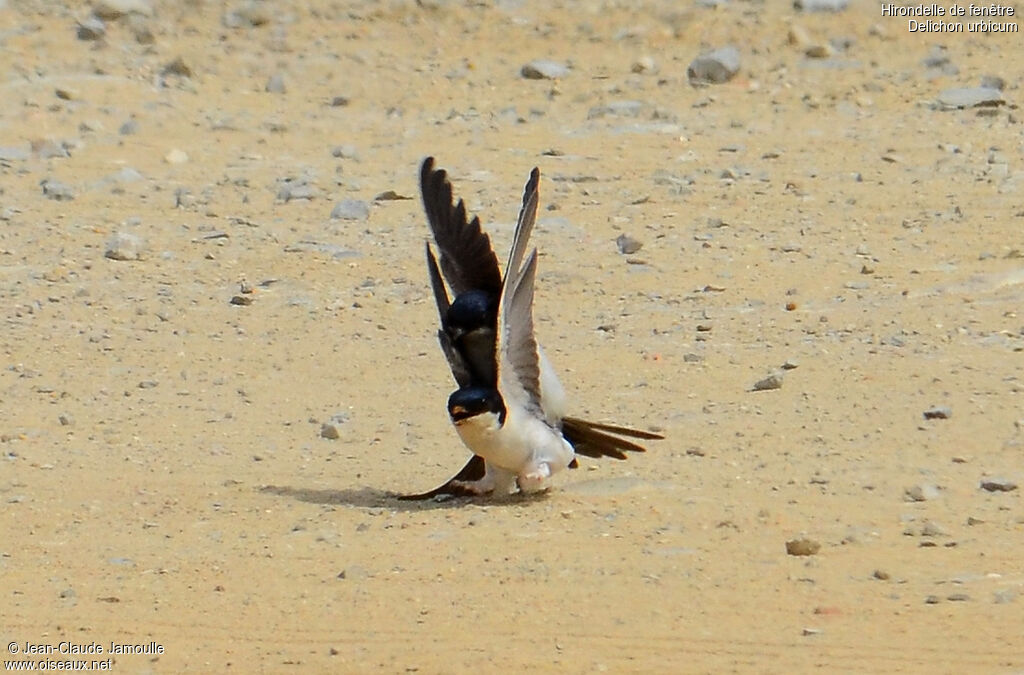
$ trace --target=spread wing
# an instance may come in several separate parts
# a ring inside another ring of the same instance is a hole
[[[458,295],[468,290],[481,290],[497,294],[501,287],[501,277],[497,261],[488,235],[482,231],[478,216],[468,220],[465,205],[461,199],[454,203],[452,188],[444,169],[436,169],[434,157],[426,157],[421,167],[420,182],[423,202],[428,221],[440,254],[440,268],[454,295]]]
[[[496,347],[499,391],[505,399],[514,399],[543,418],[540,400],[540,368],[538,348],[534,333],[532,312],[538,250],[533,249],[524,266],[523,260],[536,218],[539,195],[539,169],[534,168],[524,190],[523,200],[506,269],[499,305],[498,328],[496,332]]]
[[[505,270],[505,281],[514,276],[519,270],[535,223],[539,198],[539,186],[540,172],[536,166],[532,171],[524,190],[521,208],[517,222],[509,258]]]
[[[450,304],[441,276],[436,259],[427,242],[426,247],[427,265],[433,291],[439,314],[442,327],[438,332],[438,337],[441,348],[450,366],[453,376],[460,387],[470,386],[472,379],[471,371],[465,359],[453,343],[447,331],[447,314]]]
[[[537,252],[534,248],[523,267],[516,275],[506,279],[500,303],[496,350],[498,355],[498,381],[500,394],[507,401],[514,400],[543,419],[544,415],[540,403],[540,379],[539,356],[534,331],[532,310],[537,260]],[[517,254],[513,248],[513,257]]]

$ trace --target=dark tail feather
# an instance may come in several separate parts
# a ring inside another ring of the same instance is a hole
[[[618,426],[591,422],[575,418],[568,417],[562,419],[562,434],[573,446],[577,454],[595,458],[610,457],[622,460],[627,458],[625,452],[644,452],[647,450],[638,444],[620,437],[625,436],[633,438],[654,440],[664,438],[659,434]]]

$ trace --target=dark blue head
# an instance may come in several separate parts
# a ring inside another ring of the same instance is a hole
[[[479,290],[471,290],[459,294],[454,300],[447,311],[447,321],[450,326],[460,333],[467,333],[480,328],[492,328],[496,327],[498,298],[492,294]]]
[[[484,413],[492,413],[497,415],[499,424],[504,424],[507,411],[502,398],[498,391],[492,388],[468,386],[459,389],[452,393],[448,401],[448,410],[452,421],[457,423]]]

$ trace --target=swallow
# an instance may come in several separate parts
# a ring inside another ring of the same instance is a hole
[[[459,388],[448,399],[448,413],[461,439],[474,454],[460,472],[444,484],[428,492],[400,497],[408,499],[507,493],[517,486],[523,493],[542,490],[548,478],[561,469],[578,467],[576,456],[626,458],[625,451],[642,452],[646,449],[627,438],[660,439],[662,435],[615,425],[596,423],[568,416],[565,391],[535,337],[532,312],[537,260],[536,248],[526,255],[538,208],[540,171],[534,168],[525,187],[509,258],[502,278],[488,235],[481,228],[478,216],[469,220],[463,200],[454,201],[452,188],[444,170],[436,169],[430,156],[421,165],[420,179],[425,213],[440,254],[440,264],[426,242],[427,268],[441,323],[438,340]],[[455,297],[450,302],[442,274]]]

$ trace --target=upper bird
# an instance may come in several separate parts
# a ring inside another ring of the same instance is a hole
[[[422,164],[420,178],[425,212],[440,253],[440,266],[427,243],[427,265],[440,318],[439,342],[460,388],[449,397],[449,413],[459,435],[474,455],[459,473],[439,488],[403,499],[426,499],[441,495],[506,494],[515,487],[528,492],[544,488],[547,477],[564,468],[576,466],[575,454],[625,459],[624,451],[644,451],[643,447],[624,438],[659,439],[661,435],[624,427],[594,423],[567,416],[565,391],[534,336],[532,309],[537,260],[536,249],[525,255],[537,214],[540,171],[534,168],[524,190],[522,205],[503,278],[491,245],[476,216],[469,221],[462,199],[456,203],[445,171],[436,168],[430,156]],[[441,273],[455,297],[450,301]]]

